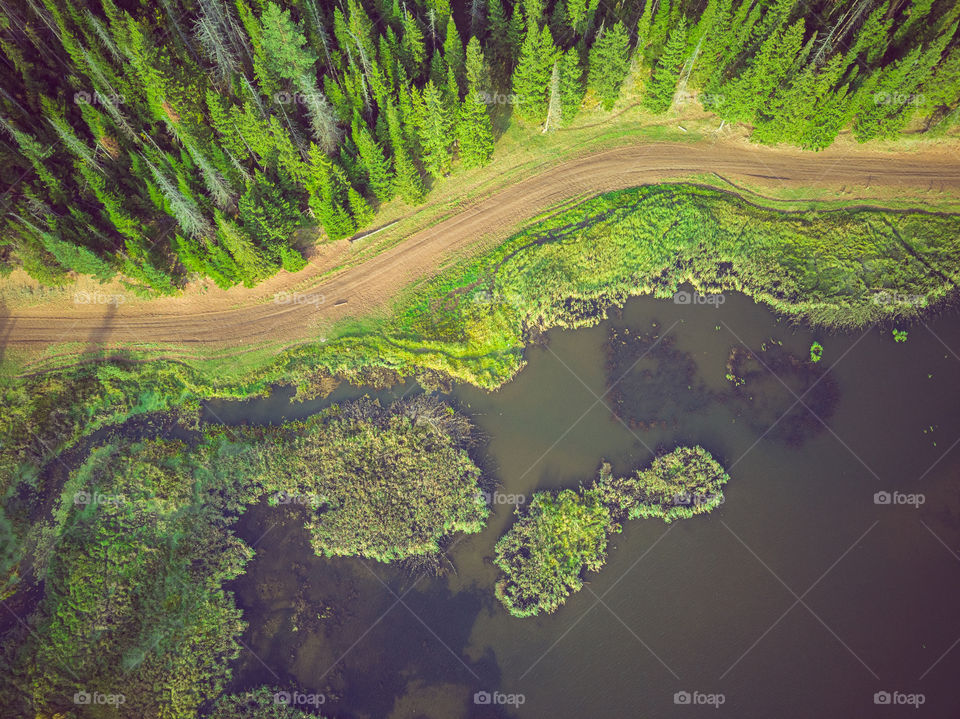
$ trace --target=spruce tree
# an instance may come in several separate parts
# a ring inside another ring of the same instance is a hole
[[[445,33],[445,37],[443,45],[443,56],[448,66],[453,72],[458,84],[462,87],[466,87],[465,78],[465,69],[464,65],[465,59],[463,44],[459,35],[452,14],[448,19]]]
[[[454,139],[452,133],[453,127],[452,114],[442,92],[429,80],[422,92],[423,113],[420,123],[420,144],[423,150],[422,159],[424,167],[431,176],[438,179],[446,175],[450,170],[452,157],[451,146]]]
[[[544,26],[539,32],[534,24],[527,27],[527,34],[521,49],[519,61],[513,75],[512,90],[517,103],[514,110],[518,117],[530,122],[542,122],[546,117],[549,89],[553,66],[557,53],[548,27]]]
[[[394,186],[395,191],[408,205],[417,205],[423,201],[424,190],[421,178],[414,164],[401,128],[399,115],[396,107],[392,100],[388,100],[386,111],[388,125],[392,148],[395,173]]]
[[[468,79],[468,90],[461,105],[457,133],[460,158],[466,168],[482,167],[490,161],[494,146],[492,127],[485,100],[486,84],[485,63],[479,43],[476,38],[471,38],[467,48],[466,71]]]
[[[677,27],[672,31],[662,54],[658,60],[652,76],[645,90],[643,101],[644,105],[653,112],[660,113],[665,112],[672,103],[678,80],[680,70],[686,57],[686,20],[681,20]]]
[[[393,196],[394,180],[389,161],[386,157],[381,147],[371,134],[368,128],[359,121],[355,121],[353,127],[353,139],[359,153],[363,168],[367,175],[369,187],[380,202],[386,202]],[[385,113],[381,113],[381,117],[385,117]]]
[[[619,95],[621,86],[629,70],[629,39],[623,24],[619,22],[607,30],[602,30],[590,51],[589,58],[588,85],[597,95],[605,110],[611,110]]]

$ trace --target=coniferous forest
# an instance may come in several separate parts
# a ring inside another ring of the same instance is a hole
[[[218,286],[253,285],[281,269],[300,270],[306,262],[293,239],[298,226],[319,226],[328,240],[348,237],[370,223],[378,206],[394,198],[415,206],[456,163],[470,169],[492,162],[497,132],[507,121],[548,132],[575,122],[586,97],[609,112],[629,92],[650,113],[666,113],[679,93],[692,93],[722,121],[749,124],[753,141],[823,149],[848,127],[858,141],[896,138],[904,131],[941,132],[955,122],[960,84],[959,6],[952,0],[867,0],[803,3],[792,0],[655,0],[609,3],[592,0],[528,0],[511,5],[494,0],[451,6],[447,0],[283,0],[1,0],[0,51],[5,65],[0,96],[3,201],[2,270],[20,267],[44,284],[61,284],[70,272],[123,280],[130,290],[146,295],[174,293],[190,277],[210,277]]]

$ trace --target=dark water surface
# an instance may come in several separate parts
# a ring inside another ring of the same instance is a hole
[[[828,337],[792,328],[744,297],[728,294],[723,305],[683,305],[643,298],[629,301],[621,316],[591,329],[549,332],[547,344],[527,350],[528,364],[515,380],[494,394],[459,386],[452,396],[488,438],[485,462],[508,495],[591,482],[603,458],[621,473],[649,462],[652,450],[690,443],[709,449],[731,473],[725,504],[709,515],[665,525],[661,520],[635,520],[611,540],[607,565],[555,614],[538,618],[512,619],[494,598],[493,546],[512,521],[512,505],[498,504],[484,533],[458,538],[450,553],[455,570],[441,577],[411,575],[378,562],[314,557],[296,514],[284,508],[256,507],[243,517],[237,532],[258,551],[245,576],[231,585],[250,625],[236,669],[236,689],[265,683],[324,695],[324,713],[338,717],[817,717],[960,717],[960,445],[960,326],[953,315],[910,326],[908,342],[895,344],[888,329]],[[250,402],[210,404],[210,413],[227,422],[273,422],[305,416],[334,401],[364,393],[345,386],[325,400],[292,405],[287,394]],[[874,704],[876,692],[923,696],[921,707]],[[923,505],[875,503],[875,492],[922,493]],[[522,696],[521,706],[474,703],[477,691]],[[813,338],[826,347],[820,365],[806,363]],[[378,394],[385,400],[420,390],[412,383]],[[746,383],[735,390],[726,378],[728,363]]]

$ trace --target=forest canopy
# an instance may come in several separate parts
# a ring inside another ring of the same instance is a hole
[[[131,290],[147,295],[176,292],[191,277],[208,277],[222,287],[254,284],[282,268],[295,271],[305,266],[295,229],[317,223],[329,239],[349,237],[370,221],[377,207],[395,196],[413,205],[457,162],[470,169],[492,161],[495,120],[505,119],[547,131],[573,122],[586,95],[609,112],[622,97],[639,95],[644,109],[660,114],[685,97],[694,97],[723,120],[749,123],[755,140],[823,149],[847,126],[858,140],[897,137],[911,122],[932,133],[955,123],[960,85],[959,6],[951,0],[917,0],[823,4],[813,12],[796,0],[635,0],[615,4],[589,0],[488,0],[453,6],[446,0],[349,0],[338,4],[319,0],[33,0],[17,3],[0,2],[0,53],[6,66],[0,86],[3,228],[0,238],[0,269],[22,268],[44,284],[64,283],[71,271],[105,280],[119,275]]]

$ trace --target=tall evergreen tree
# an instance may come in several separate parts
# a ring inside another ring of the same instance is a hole
[[[422,92],[422,117],[420,123],[420,143],[423,150],[422,158],[424,167],[431,176],[438,179],[450,172],[452,158],[451,147],[454,138],[452,134],[453,127],[452,114],[442,92],[429,80]]]
[[[589,59],[588,86],[596,93],[604,108],[609,111],[613,106],[619,96],[621,86],[629,70],[629,38],[623,24],[619,22],[607,30],[601,30],[590,51]]]
[[[461,106],[459,121],[457,125],[457,134],[460,158],[466,168],[482,167],[490,161],[494,147],[492,127],[484,97],[486,76],[484,71],[485,63],[479,43],[475,37],[468,42],[466,57],[466,70],[469,86]]]
[[[553,66],[557,53],[548,26],[539,31],[534,23],[527,27],[526,38],[521,49],[519,61],[513,75],[512,89],[517,103],[514,110],[519,118],[532,122],[542,122],[546,117],[549,89]]]
[[[679,73],[685,59],[686,51],[686,20],[682,20],[672,32],[662,54],[658,60],[652,76],[645,90],[643,101],[644,105],[653,112],[664,112],[670,107],[678,81]]]
[[[394,186],[395,191],[407,204],[414,205],[421,203],[424,196],[424,189],[420,175],[414,164],[407,145],[400,122],[400,118],[395,105],[392,101],[388,100],[386,111],[392,148],[395,173]]]
[[[559,62],[559,84],[561,111],[561,116],[564,123],[569,123],[579,111],[584,96],[583,73],[578,52],[573,46],[563,54]]]

